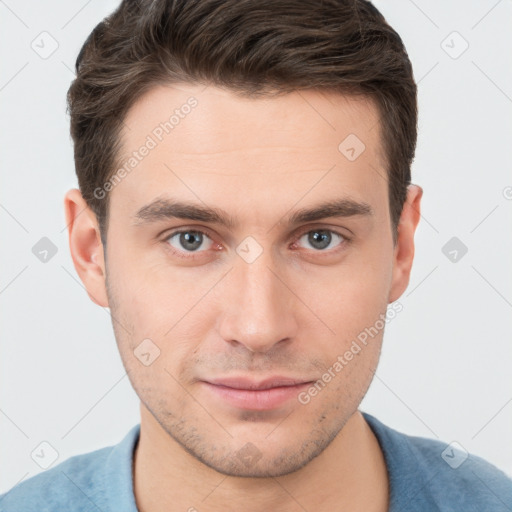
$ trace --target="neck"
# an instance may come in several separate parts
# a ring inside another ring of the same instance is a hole
[[[316,458],[296,472],[276,478],[247,478],[226,476],[203,464],[186,451],[164,431],[148,410],[141,403],[141,427],[139,441],[134,454],[134,492],[139,512],[188,511],[213,512],[226,510],[228,502],[231,508],[252,512],[261,512],[274,509],[285,512],[303,510],[313,512],[318,510],[384,512],[388,510],[389,496],[386,464],[377,439],[359,411],[355,412],[329,446]]]

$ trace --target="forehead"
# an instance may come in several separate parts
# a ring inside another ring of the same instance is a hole
[[[377,108],[372,99],[366,96],[350,96],[313,90],[303,90],[277,96],[263,96],[256,98],[242,97],[233,91],[212,86],[201,86],[189,84],[156,85],[136,101],[129,110],[124,121],[125,128],[122,138],[126,147],[137,146],[141,135],[152,134],[158,139],[160,128],[165,132],[161,136],[171,135],[183,153],[187,150],[194,155],[215,152],[221,149],[231,152],[241,147],[245,150],[260,143],[268,147],[293,144],[293,140],[304,149],[336,146],[344,136],[353,133],[362,139],[377,138],[379,133]],[[187,135],[200,135],[202,143],[200,147]],[[243,130],[233,131],[235,127]]]
[[[187,84],[175,84],[155,87],[141,97],[130,109],[125,118],[119,162],[124,165],[128,175],[111,191],[111,203],[129,202],[134,209],[167,191],[174,195],[186,195],[188,199],[225,203],[230,197],[232,206],[239,209],[250,203],[255,208],[271,201],[281,205],[288,197],[289,207],[308,192],[301,206],[320,195],[335,199],[335,191],[370,203],[387,202],[387,181],[381,144],[378,111],[374,103],[366,97],[355,97],[313,90],[299,91],[279,96],[252,98],[240,97],[230,90]]]

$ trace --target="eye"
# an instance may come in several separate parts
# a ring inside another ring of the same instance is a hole
[[[214,243],[211,239],[204,231],[188,229],[187,230],[183,230],[172,233],[165,239],[174,250],[178,252],[204,252],[199,249],[209,250]]]
[[[348,238],[334,231],[327,229],[314,229],[303,234],[298,240],[310,245],[315,251],[324,251],[327,249],[332,249],[343,244],[344,242],[348,242]]]
[[[183,258],[194,259],[212,248],[219,250],[221,249],[206,232],[199,229],[181,229],[168,235],[164,240],[171,252],[178,257]],[[315,252],[334,252],[350,242],[349,238],[335,231],[328,229],[309,229],[309,231],[305,232],[292,244],[293,246],[302,245],[307,249],[311,249]]]

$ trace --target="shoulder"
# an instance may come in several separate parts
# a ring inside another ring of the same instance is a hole
[[[25,512],[34,511],[47,512],[61,510],[85,511],[95,509],[94,503],[98,500],[98,475],[113,447],[107,447],[89,453],[74,456],[52,468],[42,472],[20,483],[0,497],[0,512]]]
[[[406,436],[412,450],[417,456],[417,460],[431,468],[432,479],[429,485],[429,490],[438,503],[449,503],[460,508],[454,510],[489,510],[510,510],[512,506],[512,479],[501,470],[484,459],[468,452],[458,442],[444,443],[437,440],[411,436]]]
[[[385,425],[369,414],[362,413],[377,437],[385,458],[390,478],[391,498],[395,503],[395,509],[424,510],[419,507],[415,508],[414,503],[428,502],[442,509],[473,511],[482,510],[507,511],[512,509],[512,479],[501,470],[484,459],[467,452],[458,442],[446,443],[438,440],[404,434]]]
[[[137,424],[118,445],[105,447],[88,453],[73,456],[53,467],[27,479],[0,496],[0,512],[72,512],[105,511],[110,510],[109,501],[113,493],[117,498],[129,499],[132,487],[131,474],[131,457],[134,444],[138,440],[139,426]],[[108,492],[105,491],[104,485],[108,485]]]

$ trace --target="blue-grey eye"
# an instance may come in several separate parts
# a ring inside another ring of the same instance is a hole
[[[187,230],[183,231],[180,231],[170,235],[167,240],[171,246],[178,250],[190,252],[198,251],[205,242],[206,241],[212,243],[211,239],[203,232],[194,230]],[[203,247],[203,249],[207,249],[211,246],[207,244],[207,247]]]
[[[328,246],[330,246],[332,242],[338,240],[343,241],[344,239],[342,236],[330,230],[326,230],[317,229],[308,232],[301,236],[299,240],[306,239],[307,243],[314,249],[319,250],[324,250],[328,248],[333,248]]]

